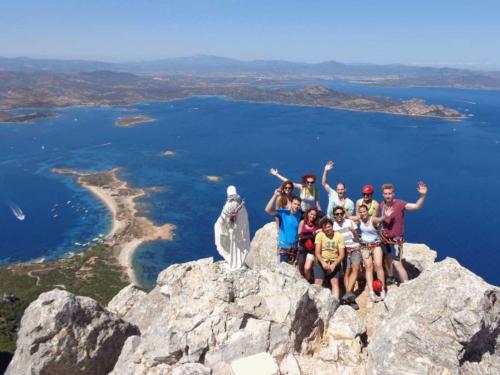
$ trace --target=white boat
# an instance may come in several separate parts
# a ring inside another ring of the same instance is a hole
[[[24,221],[26,217],[24,213],[20,207],[13,203],[10,203],[10,207],[13,214],[18,220],[23,221]]]

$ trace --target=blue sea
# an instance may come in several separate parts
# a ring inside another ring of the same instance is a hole
[[[227,185],[234,184],[247,202],[252,233],[272,219],[264,213],[264,206],[280,182],[268,172],[272,166],[295,181],[306,172],[313,172],[320,176],[326,161],[333,159],[336,167],[329,177],[330,183],[345,181],[351,199],[359,198],[361,186],[369,182],[377,187],[386,182],[395,183],[398,198],[413,201],[417,200],[416,183],[421,180],[429,185],[429,194],[422,211],[407,213],[406,237],[409,242],[425,243],[437,251],[439,258],[453,257],[491,283],[500,285],[500,250],[496,233],[499,227],[500,191],[500,91],[490,91],[425,88],[376,88],[333,81],[331,87],[344,91],[404,98],[416,97],[458,109],[468,116],[463,122],[305,107],[230,101],[220,97],[198,97],[170,102],[147,102],[129,106],[97,108],[75,107],[59,110],[59,117],[40,120],[28,125],[0,125],[0,263],[56,258],[82,248],[74,244],[88,242],[110,228],[110,217],[104,205],[87,191],[80,188],[71,177],[50,173],[51,168],[72,168],[84,171],[101,171],[122,166],[121,177],[138,187],[160,186],[163,190],[140,200],[141,207],[147,216],[158,224],[173,223],[177,228],[174,240],[147,243],[138,249],[133,262],[143,285],[152,285],[159,271],[171,264],[216,255],[213,237],[213,225],[223,204]],[[156,118],[158,122],[118,129],[114,124],[117,117],[141,114]],[[16,207],[24,212],[25,220],[18,220],[14,214]],[[206,175],[220,175],[220,182],[208,182]],[[322,206],[326,208],[326,195],[320,185]],[[161,154],[166,150],[173,150],[176,156],[166,157]]]

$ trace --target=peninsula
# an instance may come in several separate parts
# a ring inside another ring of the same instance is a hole
[[[465,118],[457,110],[432,103],[427,103],[417,98],[404,100],[380,96],[355,94],[338,91],[329,87],[317,85],[300,77],[278,76],[267,79],[256,77],[214,77],[183,75],[174,76],[168,75],[148,76],[106,71],[70,74],[63,74],[51,72],[39,72],[25,73],[0,71],[0,81],[5,80],[11,84],[0,86],[0,110],[7,110],[17,108],[57,108],[77,105],[84,106],[103,106],[133,104],[147,100],[163,101],[183,99],[195,96],[222,96],[231,100],[241,100],[262,103],[276,103],[280,104],[331,108],[367,112],[379,112],[399,115],[433,117],[456,120]],[[156,121],[141,114],[119,118],[115,125],[126,127]]]
[[[134,116],[122,117],[118,119],[115,121],[115,125],[119,127],[132,127],[136,125],[154,122],[158,121],[157,120],[143,115],[136,115]]]
[[[133,254],[138,246],[147,241],[172,239],[175,226],[171,224],[158,226],[148,219],[137,215],[137,199],[155,191],[155,188],[149,189],[131,188],[126,181],[120,179],[117,175],[119,167],[106,172],[92,173],[83,173],[68,169],[52,169],[53,173],[75,176],[80,185],[91,192],[107,206],[112,216],[112,228],[105,238],[104,243],[113,249],[113,254],[118,258],[119,262],[124,268],[129,278],[133,283],[137,283],[134,271],[132,267],[132,260]]]
[[[29,114],[25,114],[19,115],[11,113],[7,111],[0,111],[0,123],[5,123],[10,124],[8,123],[19,124],[28,124],[33,122],[36,120],[46,118],[56,117],[57,115],[56,113],[52,113],[34,112]]]

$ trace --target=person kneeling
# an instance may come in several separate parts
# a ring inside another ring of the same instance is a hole
[[[317,234],[315,240],[315,252],[316,260],[313,271],[316,285],[322,286],[325,280],[330,280],[332,292],[338,300],[340,297],[339,279],[341,276],[341,264],[344,257],[344,241],[342,237],[339,233],[333,231],[333,224],[332,220],[325,216],[321,221],[320,224],[322,231]]]

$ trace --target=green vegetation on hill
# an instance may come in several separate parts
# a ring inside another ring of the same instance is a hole
[[[105,305],[121,289],[128,284],[124,271],[113,255],[110,246],[100,244],[92,247],[82,253],[76,254],[70,257],[54,261],[39,263],[18,264],[0,267],[0,299],[4,294],[13,293],[16,297],[15,303],[0,302],[0,352],[14,352],[17,332],[25,308],[42,293],[57,288],[64,289],[76,294],[90,297]]]

